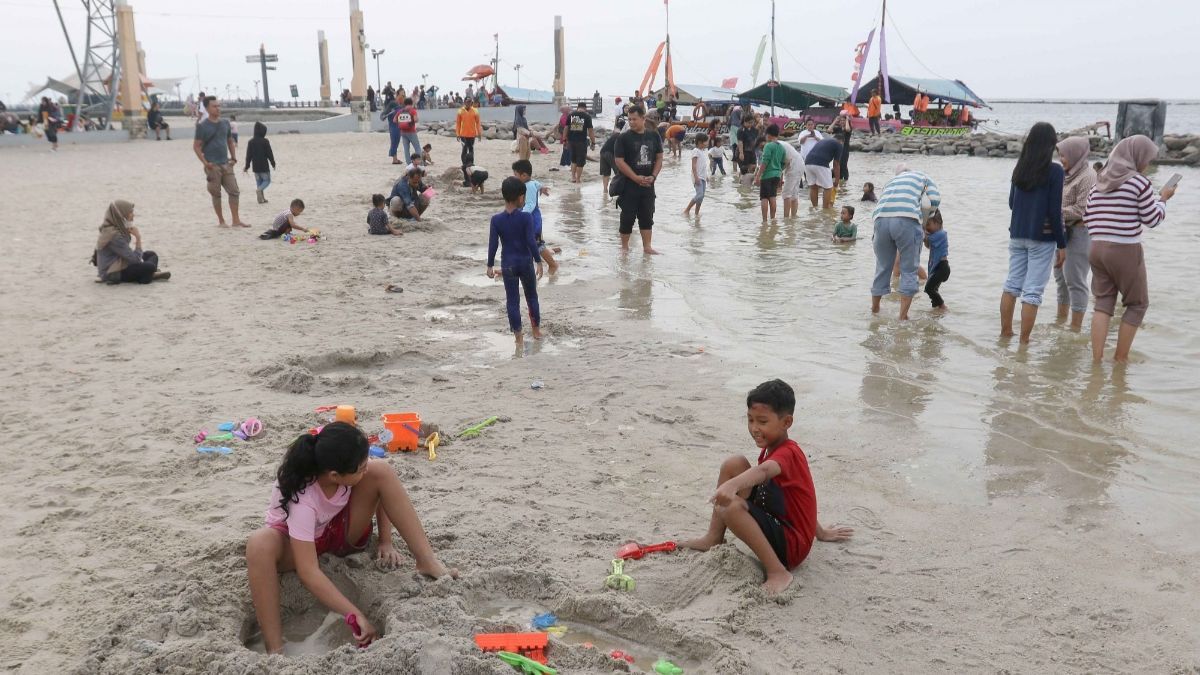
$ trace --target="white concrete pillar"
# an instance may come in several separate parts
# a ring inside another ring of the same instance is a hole
[[[331,85],[329,68],[328,49],[328,43],[323,30],[318,30],[318,42],[320,69],[320,97],[322,106],[332,106],[331,93]]]
[[[127,130],[131,139],[145,137],[147,125],[146,115],[141,105],[142,93],[139,62],[133,10],[126,0],[116,0],[116,18],[120,68],[119,85],[123,114],[123,128]]]

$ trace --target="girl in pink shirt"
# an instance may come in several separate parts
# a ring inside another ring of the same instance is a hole
[[[449,575],[457,578],[457,571],[446,568],[436,557],[408,496],[395,471],[385,461],[368,461],[368,441],[361,431],[351,424],[336,422],[326,426],[317,434],[303,434],[290,446],[278,470],[265,525],[250,536],[246,549],[249,583],[257,618],[268,653],[282,653],[283,643],[278,574],[293,571],[320,602],[333,611],[356,616],[359,632],[354,636],[361,646],[368,644],[379,635],[365,614],[339,591],[318,566],[318,558],[323,552],[343,556],[365,549],[371,534],[373,516],[379,524],[377,559],[392,568],[401,562],[401,555],[390,543],[393,523],[408,546],[419,572],[434,579]]]

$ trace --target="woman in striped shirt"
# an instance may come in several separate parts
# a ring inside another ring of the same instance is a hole
[[[899,320],[907,320],[912,301],[918,290],[918,270],[922,243],[924,236],[921,206],[922,196],[927,196],[933,210],[939,209],[941,201],[940,193],[933,180],[923,173],[909,170],[902,162],[897,168],[897,174],[885,187],[879,198],[878,205],[874,213],[874,250],[877,260],[872,289],[872,313],[879,313],[881,297],[890,292],[890,278],[896,257],[899,252],[901,272],[899,291],[901,295]]]
[[[1148,288],[1141,236],[1144,227],[1154,228],[1165,219],[1165,204],[1176,191],[1172,186],[1155,195],[1150,182],[1142,173],[1158,153],[1158,146],[1147,136],[1137,135],[1121,140],[1113,150],[1089,197],[1084,219],[1091,241],[1089,260],[1093,274],[1092,289],[1095,301],[1091,333],[1094,362],[1101,361],[1118,293],[1125,308],[1113,360],[1126,362],[1133,340],[1149,305]]]

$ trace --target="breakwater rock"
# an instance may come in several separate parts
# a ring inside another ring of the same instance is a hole
[[[857,152],[868,152],[946,156],[964,155],[977,157],[1014,158],[1019,156],[1022,144],[1022,138],[989,132],[957,136],[935,136],[931,137],[892,135],[880,137],[854,137],[851,141],[851,150]],[[1173,135],[1164,137],[1164,145],[1156,164],[1170,164],[1200,165],[1200,135]],[[1105,158],[1114,145],[1112,140],[1102,136],[1092,135],[1087,137],[1090,143],[1092,156],[1097,159]]]

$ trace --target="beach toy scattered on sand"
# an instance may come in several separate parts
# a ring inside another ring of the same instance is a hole
[[[430,187],[421,194],[427,198],[427,199],[432,200],[437,194],[436,190],[432,187]]]
[[[635,542],[624,545],[617,552],[617,557],[626,560],[632,559],[639,560],[649,553],[660,552],[672,552],[676,550],[677,546],[674,541],[668,541],[663,543],[644,546]]]
[[[234,440],[235,436],[229,432],[225,432],[207,436],[205,440],[210,441],[225,441]]]
[[[207,432],[202,429],[194,436],[194,443],[199,444],[205,441],[207,437]]]
[[[509,652],[523,656],[541,664],[547,664],[545,653],[548,643],[548,634],[539,632],[530,632],[526,633],[483,633],[474,635],[474,641],[483,652]]]
[[[653,664],[653,668],[654,672],[660,675],[682,675],[685,671],[671,662],[661,658]]]
[[[517,668],[526,675],[557,675],[557,670],[536,661],[512,652],[504,651],[500,651],[496,653],[499,658],[509,665]]]
[[[334,421],[339,422],[344,422],[353,425],[357,425],[357,416],[355,406],[343,405],[339,405],[334,408]]]
[[[632,664],[635,662],[635,658],[633,656],[626,653],[620,650],[614,650],[608,654],[610,657],[617,660],[622,660]]]
[[[361,635],[361,630],[356,617],[353,613],[347,613],[344,619],[346,623],[351,630],[354,637],[358,641],[358,636]],[[365,649],[369,643],[358,642],[358,647],[361,649]]]
[[[437,459],[436,449],[440,444],[440,435],[437,431],[430,433],[425,442],[428,453],[428,460],[433,461]]]
[[[372,457],[381,458],[386,457],[387,453],[386,449],[378,445],[371,445],[369,448],[369,455]]]
[[[634,579],[623,572],[624,560],[618,558],[611,561],[611,574],[605,578],[605,586],[614,590],[627,591],[631,591],[635,589],[636,583]]]
[[[198,446],[196,449],[197,452],[203,454],[215,454],[228,455],[232,453],[232,448],[221,446]]]
[[[499,417],[494,416],[488,418],[481,422],[464,430],[458,434],[458,438],[467,439],[478,437],[484,429],[494,424],[499,421]]]
[[[222,432],[232,432],[235,428],[235,423],[231,422],[226,422],[218,425],[218,430]]]
[[[418,449],[420,435],[421,421],[419,414],[414,412],[388,413],[381,415],[386,430],[392,434],[391,440],[385,444],[388,452],[409,451],[414,451]]]
[[[557,618],[555,614],[551,612],[546,612],[534,616],[531,622],[531,626],[537,630],[543,630],[557,624]]]
[[[248,438],[252,438],[257,436],[263,431],[263,425],[261,421],[256,418],[252,417],[242,422],[240,426],[241,432]]]

